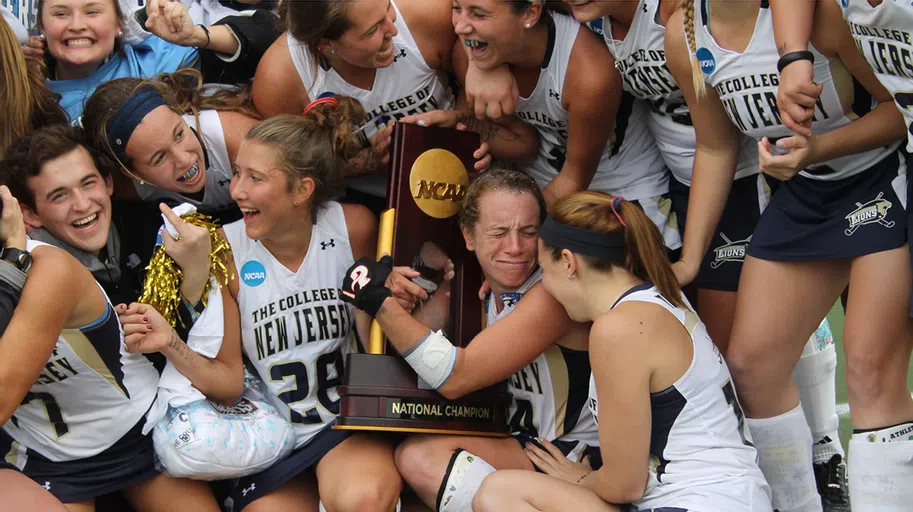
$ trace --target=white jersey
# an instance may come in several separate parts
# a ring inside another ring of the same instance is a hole
[[[752,512],[768,512],[772,511],[770,490],[757,463],[758,454],[751,442],[726,363],[708,335],[704,325],[692,310],[674,306],[664,298],[652,283],[647,282],[631,289],[614,304],[613,308],[626,301],[648,302],[663,307],[679,321],[690,334],[693,345],[693,358],[690,367],[675,384],[660,392],[650,394],[651,416],[650,458],[648,482],[642,499],[633,504],[638,509],[674,507],[686,510],[710,510]],[[598,401],[595,380],[591,377],[589,392],[589,406],[594,416],[598,417]]]
[[[199,111],[199,127],[192,114],[180,116],[192,130],[191,134],[186,132],[184,136],[199,136],[205,155],[206,179],[202,201],[186,197],[176,192],[163,190],[148,183],[133,182],[140,197],[145,201],[171,200],[178,204],[186,202],[192,204],[204,213],[212,213],[237,207],[230,194],[230,183],[232,176],[232,163],[228,153],[221,121],[216,110]]]
[[[704,79],[715,88],[732,123],[745,134],[757,140],[765,136],[774,139],[793,135],[782,123],[777,106],[779,75],[776,67],[779,56],[774,38],[771,13],[767,2],[761,2],[752,39],[742,54],[719,47],[708,28],[709,7],[705,1],[697,0],[695,7],[695,21],[696,55],[704,74]],[[824,85],[812,119],[812,133],[819,135],[832,131],[848,124],[857,118],[850,108],[842,104],[836,82],[845,78],[841,75],[835,80],[834,74],[849,76],[841,61],[826,58],[809,43],[809,50],[815,55],[814,72],[815,82]],[[868,151],[838,158],[816,165],[810,166],[799,173],[806,177],[819,180],[838,180],[861,173],[888,156],[899,147],[900,142]]]
[[[689,110],[683,95],[666,64],[665,49],[665,28],[660,19],[660,0],[640,0],[638,7],[627,34],[623,40],[615,39],[609,17],[598,19],[590,23],[590,28],[602,36],[617,63],[623,82],[624,89],[636,97],[646,101],[650,107],[648,125],[666,164],[679,182],[690,186],[696,142],[696,138]],[[756,142],[742,136],[740,157],[736,172],[735,179],[759,173]]]
[[[913,152],[913,3],[894,0],[884,0],[879,6],[873,7],[865,0],[837,0],[843,9],[843,16],[848,22],[857,47],[870,65],[881,83],[893,96],[896,104],[905,118],[908,129],[907,151]]]
[[[325,95],[345,95],[357,99],[368,113],[369,125],[365,132],[369,138],[390,120],[397,120],[410,115],[436,110],[447,110],[451,108],[452,96],[445,76],[429,67],[425,60],[398,8],[393,2],[393,7],[396,11],[396,26],[398,33],[392,40],[395,55],[393,65],[376,69],[373,87],[368,90],[357,87],[349,83],[324,62],[315,63],[306,43],[299,42],[288,33],[287,40],[292,60],[310,99],[314,100]],[[377,174],[348,179],[346,184],[353,188],[369,194],[382,197],[386,196],[386,175]]]
[[[323,428],[334,421],[339,412],[338,386],[343,382],[345,355],[351,351],[351,336],[355,314],[353,307],[340,299],[340,290],[346,271],[354,262],[342,206],[330,201],[315,223],[306,255],[297,271],[291,271],[276,260],[261,243],[247,237],[243,220],[226,225],[223,230],[230,245],[239,279],[238,303],[241,320],[243,350],[274,397],[275,406],[293,423],[297,439],[296,448],[304,445]]]
[[[114,444],[143,418],[156,396],[159,375],[149,360],[141,354],[128,352],[123,341],[123,335],[117,315],[106,297],[107,308],[101,317],[87,325],[62,330],[45,367],[3,429],[21,446],[34,451],[54,462],[72,461],[97,455]],[[27,246],[30,251],[43,243],[29,240]]]
[[[509,412],[511,433],[522,433],[552,441],[581,441],[589,446],[599,446],[598,432],[592,416],[586,409],[587,376],[590,372],[588,352],[571,350],[557,345],[552,345],[529,364],[507,380],[513,398]],[[491,325],[508,315],[514,309],[525,293],[542,279],[542,269],[537,269],[520,288],[515,291],[502,294],[503,309],[498,313],[496,298],[491,293],[486,303],[486,325]]]
[[[536,87],[528,97],[520,97],[516,109],[516,116],[536,128],[540,139],[539,151],[535,160],[525,168],[542,188],[550,182],[561,170],[564,164],[568,139],[568,112],[561,103],[569,60],[581,25],[569,16],[546,12],[542,21],[549,28],[548,45]],[[634,200],[661,195],[668,192],[668,172],[647,125],[648,106],[628,96],[623,98],[616,116],[613,132],[603,152],[589,188]]]

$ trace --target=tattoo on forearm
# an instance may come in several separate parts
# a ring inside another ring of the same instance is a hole
[[[465,124],[468,131],[478,133],[483,141],[487,141],[492,140],[497,137],[508,141],[517,139],[516,135],[508,130],[502,130],[502,127],[493,122],[480,120],[474,117],[461,113],[460,115],[459,122]]]
[[[213,369],[217,367],[216,361],[196,353],[182,340],[174,330],[173,330],[168,344],[170,348],[176,351],[178,356],[193,367],[196,367],[196,362],[201,359],[208,368]]]

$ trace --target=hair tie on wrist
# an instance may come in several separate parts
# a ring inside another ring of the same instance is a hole
[[[777,63],[777,68],[778,72],[782,73],[782,70],[791,63],[801,60],[807,60],[814,64],[815,60],[815,55],[810,51],[805,50],[801,51],[796,51],[787,53],[780,57]]]
[[[308,112],[318,105],[324,104],[332,106],[338,106],[339,102],[335,97],[322,97],[309,103],[305,108],[303,112],[303,116],[307,116]]]
[[[211,35],[209,29],[205,26],[201,24],[196,26],[200,27],[203,30],[206,35],[207,40],[205,45],[197,48],[205,49],[209,47],[211,43]]]

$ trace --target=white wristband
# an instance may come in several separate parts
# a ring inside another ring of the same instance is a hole
[[[430,331],[427,335],[404,354],[405,360],[416,372],[420,378],[430,385],[432,389],[437,389],[445,383],[453,372],[457,356],[457,349],[444,335],[441,331],[434,332]]]

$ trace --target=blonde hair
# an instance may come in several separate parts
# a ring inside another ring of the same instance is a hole
[[[364,149],[363,141],[355,135],[361,128],[367,116],[361,104],[355,99],[344,96],[335,96],[338,104],[322,104],[310,109],[305,117],[285,114],[270,118],[255,125],[244,137],[244,141],[253,141],[270,146],[279,160],[280,168],[286,173],[290,189],[303,178],[312,178],[316,185],[311,200],[312,220],[326,203],[340,194],[343,186],[345,162]]]
[[[697,97],[700,98],[706,94],[706,88],[703,71],[697,58],[696,54],[697,50],[696,46],[695,25],[695,0],[683,0],[681,5],[683,18],[683,23],[692,71],[692,80],[694,89]]]
[[[0,18],[0,109],[3,113],[3,121],[0,125],[0,158],[4,156],[5,151],[17,137],[26,135],[33,129],[47,124],[66,123],[66,116],[58,104],[55,95],[45,86],[43,69],[41,63],[23,55],[18,39],[5,19]]]
[[[550,211],[551,217],[561,224],[600,233],[624,233],[625,263],[621,265],[614,261],[585,255],[577,255],[593,269],[609,272],[613,266],[621,266],[639,279],[652,282],[666,299],[676,306],[684,307],[680,288],[671,266],[661,234],[656,226],[637,204],[622,200],[616,202],[616,198],[602,192],[584,191],[558,200]],[[553,261],[558,261],[563,248],[550,246],[543,241],[544,246],[551,254]]]

